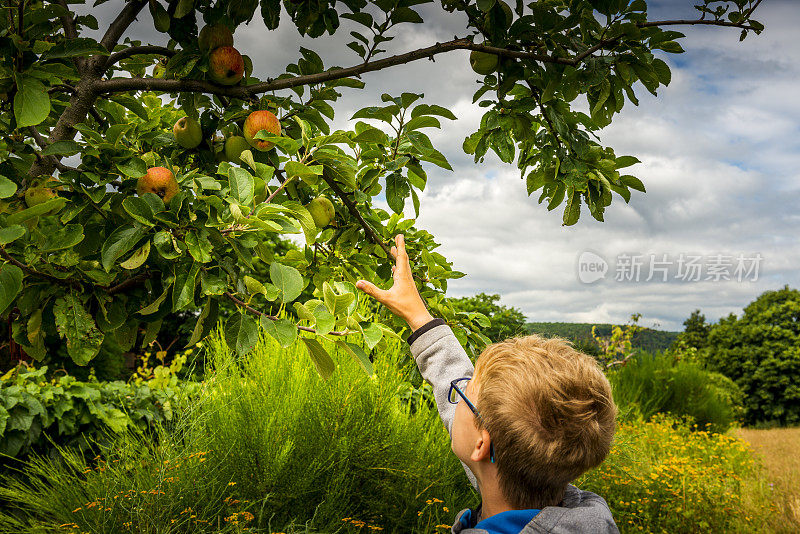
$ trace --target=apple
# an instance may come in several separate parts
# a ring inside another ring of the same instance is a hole
[[[162,198],[166,205],[178,193],[178,183],[172,171],[164,167],[152,167],[147,170],[147,174],[138,178],[136,191],[139,196],[141,196],[148,192],[152,192]]]
[[[269,111],[265,110],[259,110],[251,113],[245,121],[243,131],[245,138],[250,145],[260,151],[267,151],[274,147],[274,143],[267,140],[257,140],[253,137],[261,130],[266,130],[271,133],[280,135],[281,131],[281,126],[279,121],[275,115]]]
[[[497,55],[474,50],[470,53],[470,64],[473,70],[478,74],[487,75],[495,71],[498,65],[499,59]]]
[[[247,140],[241,136],[232,136],[226,139],[224,147],[225,156],[230,161],[239,164],[243,163],[240,157],[242,152],[251,148]]]
[[[201,127],[197,120],[189,116],[185,116],[177,121],[173,128],[173,133],[177,143],[184,148],[190,149],[198,147],[202,141],[202,132]]]
[[[233,35],[229,28],[223,24],[211,24],[203,27],[199,33],[198,38],[198,45],[201,50],[213,50],[220,47],[227,46],[233,47]]]
[[[24,197],[26,205],[30,208],[38,205],[58,196],[55,190],[41,186],[29,187],[25,192]]]
[[[323,228],[328,225],[335,218],[335,209],[333,204],[330,199],[321,196],[313,199],[306,207],[310,213],[315,223],[318,228]]]
[[[209,57],[209,75],[211,80],[221,85],[234,85],[240,82],[244,75],[244,61],[240,53],[233,46],[222,46],[213,50]]]

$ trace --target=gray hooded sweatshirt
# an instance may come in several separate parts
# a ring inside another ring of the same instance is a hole
[[[450,382],[457,378],[473,376],[474,366],[450,328],[443,319],[437,318],[413,332],[407,341],[423,378],[431,384],[440,416],[447,431],[451,435],[456,406],[448,401]],[[619,532],[608,506],[603,498],[591,492],[581,490],[572,485],[568,485],[562,502],[557,506],[544,507],[518,534],[550,533],[554,534],[569,533],[595,533],[602,534]],[[492,534],[481,528],[473,528],[476,521],[467,519],[474,515],[481,520],[479,507],[476,514],[467,509],[460,511],[452,528],[452,534]],[[480,492],[477,480],[467,465],[461,462],[468,478],[475,489]]]

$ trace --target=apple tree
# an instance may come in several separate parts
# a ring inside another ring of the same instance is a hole
[[[733,27],[745,37],[764,28],[751,17],[762,0],[699,0],[697,20],[649,20],[646,0],[544,0],[507,4],[500,0],[442,0],[441,6],[422,0],[217,0],[97,0],[90,6],[75,0],[9,0],[0,19],[0,199],[0,305],[9,356],[48,359],[47,342],[63,342],[71,359],[82,366],[90,363],[107,337],[127,350],[155,340],[168,313],[199,309],[190,344],[202,338],[217,323],[221,301],[237,306],[224,325],[230,346],[243,355],[254,345],[260,326],[285,346],[300,338],[324,378],[335,368],[317,337],[327,337],[370,369],[366,352],[401,334],[404,325],[389,315],[380,320],[358,314],[354,282],[362,277],[386,288],[392,281],[390,244],[397,233],[404,232],[419,291],[434,314],[446,318],[463,344],[478,347],[489,341],[479,330],[488,325],[479,314],[455,311],[445,297],[448,280],[463,276],[437,251],[434,236],[414,226],[430,167],[451,168],[425,132],[455,118],[451,111],[401,87],[353,115],[351,130],[331,130],[337,100],[343,92],[363,90],[372,72],[460,50],[469,50],[471,67],[479,74],[473,101],[486,110],[478,130],[466,138],[462,147],[479,162],[490,149],[504,162],[518,166],[526,191],[552,210],[563,204],[563,224],[575,224],[583,206],[600,222],[615,193],[629,202],[632,190],[645,191],[641,180],[621,170],[639,161],[600,144],[597,134],[641,87],[654,94],[670,81],[670,69],[654,52],[682,53],[680,25]],[[247,50],[237,50],[232,32],[241,25],[257,23],[273,31],[284,23],[327,46],[326,37],[343,30],[351,34],[352,65],[330,67],[314,49],[300,48],[295,62],[276,72],[254,72]],[[437,10],[464,19],[464,35],[390,56],[384,48],[397,32]],[[153,24],[163,38],[151,44],[122,37],[135,24]],[[272,237],[303,236],[304,247],[275,255]],[[97,21],[91,7],[112,2],[118,7],[111,21]],[[391,211],[378,208],[373,200],[383,192]],[[580,96],[588,101],[590,114],[577,111]]]

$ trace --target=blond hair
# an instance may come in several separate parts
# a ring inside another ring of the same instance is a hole
[[[613,439],[617,409],[613,401],[609,382],[593,358],[574,349],[568,341],[560,338],[547,339],[537,335],[513,338],[488,346],[477,359],[474,376],[475,385],[479,388],[477,406],[483,420],[475,419],[478,428],[485,426],[493,444],[500,488],[505,498],[515,509],[542,508],[549,505],[556,505],[562,500],[567,484],[589,469],[600,464],[608,454]]]

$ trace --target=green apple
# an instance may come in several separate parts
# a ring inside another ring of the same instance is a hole
[[[202,141],[202,132],[201,127],[197,120],[187,116],[185,116],[177,121],[173,128],[173,133],[177,143],[184,148],[190,149],[198,147]]]
[[[316,197],[306,207],[310,213],[317,227],[322,228],[329,225],[335,216],[335,209],[333,203],[327,197]]]
[[[242,160],[240,159],[241,153],[245,150],[249,150],[251,147],[245,138],[241,136],[231,136],[225,140],[224,150],[227,160],[238,164],[242,164]]]
[[[198,45],[201,50],[212,50],[224,46],[233,46],[233,35],[229,28],[223,24],[211,24],[203,27],[199,33],[198,38]]]
[[[26,205],[30,208],[36,206],[56,197],[58,195],[53,189],[41,186],[36,186],[26,189],[24,196]]]
[[[499,59],[497,55],[474,50],[470,53],[470,64],[473,70],[478,74],[487,75],[495,71],[498,65]]]

